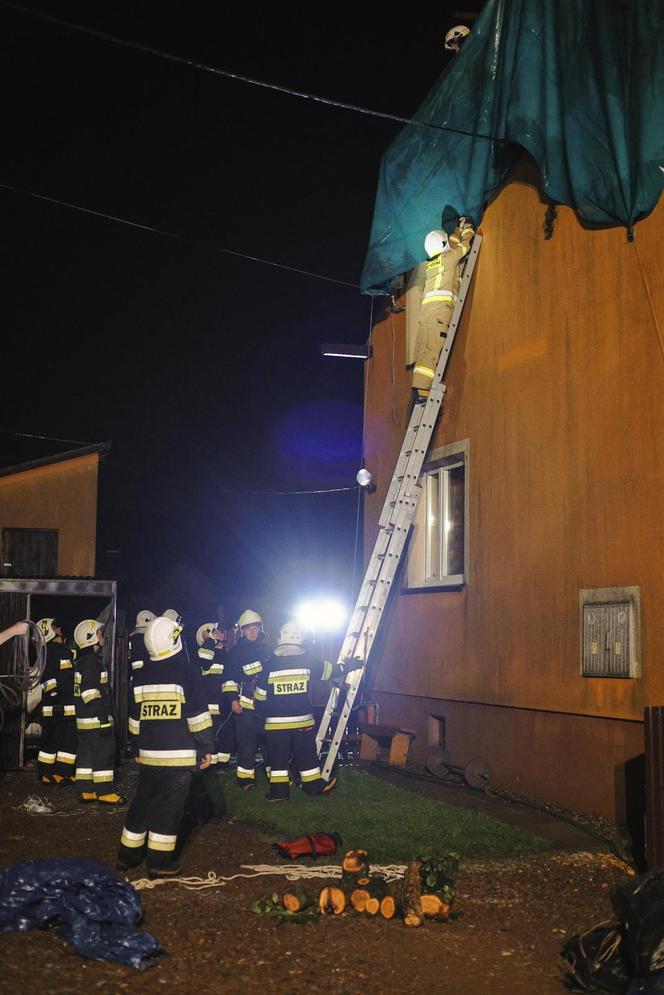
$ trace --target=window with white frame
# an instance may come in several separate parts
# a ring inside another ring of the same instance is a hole
[[[424,468],[420,482],[423,489],[415,519],[408,557],[406,585],[409,589],[458,586],[467,583],[468,567],[468,440],[436,449]]]

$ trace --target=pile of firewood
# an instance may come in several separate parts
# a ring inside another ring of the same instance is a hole
[[[458,860],[454,854],[440,860],[415,858],[407,866],[402,880],[389,884],[381,874],[371,872],[367,851],[351,850],[344,857],[342,863],[342,877],[340,882],[320,888],[301,884],[287,891],[281,898],[286,912],[297,913],[317,908],[320,913],[339,915],[348,911],[367,916],[381,916],[388,921],[401,916],[406,926],[421,926],[426,918],[444,920],[450,918],[454,896],[454,884],[451,876],[458,868]]]

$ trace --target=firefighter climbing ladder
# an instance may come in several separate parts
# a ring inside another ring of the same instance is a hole
[[[418,481],[433,434],[446,388],[442,381],[472,278],[482,239],[476,234],[466,260],[458,295],[444,346],[440,354],[429,395],[425,403],[414,405],[410,420],[398,458],[379,521],[379,532],[361,587],[339,656],[339,663],[350,657],[360,658],[363,667],[349,673],[346,679],[347,691],[322,771],[322,778],[329,780],[382,617],[404,550],[421,491]],[[317,746],[319,753],[326,737],[342,690],[333,685],[317,735]]]

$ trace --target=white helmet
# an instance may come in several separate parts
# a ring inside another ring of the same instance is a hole
[[[459,51],[464,40],[470,33],[470,29],[464,25],[457,25],[450,29],[445,36],[445,49],[457,52]]]
[[[449,240],[445,231],[441,230],[434,230],[429,232],[424,241],[424,249],[430,259],[442,253],[449,251]]]
[[[304,646],[305,638],[303,629],[296,620],[289,620],[280,628],[275,654],[280,656],[287,655],[299,655],[305,652]]]
[[[156,617],[154,613],[148,610],[142,610],[137,613],[135,627],[138,630],[144,630],[151,620]]]
[[[45,644],[49,642],[57,636],[56,635],[54,624],[56,620],[53,618],[43,618],[36,623],[40,631]]]
[[[236,624],[241,629],[247,626],[257,624],[262,625],[263,620],[259,614],[252,610],[245,610],[240,616]]]
[[[168,618],[177,623],[179,623],[181,619],[181,615],[177,610],[169,608],[163,612],[162,617]]]
[[[180,636],[183,628],[171,618],[163,616],[153,618],[146,628],[144,638],[145,645],[151,660],[164,660],[182,651],[182,642]]]
[[[211,632],[218,628],[218,622],[211,622],[203,624],[199,627],[196,633],[196,641],[199,647],[201,646],[206,639],[211,637]]]
[[[74,639],[77,647],[81,649],[96,645],[99,641],[99,634],[105,626],[97,620],[87,619],[79,622],[74,631]]]

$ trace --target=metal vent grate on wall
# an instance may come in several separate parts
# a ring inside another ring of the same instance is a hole
[[[640,599],[638,587],[585,590],[580,592],[581,624],[581,674],[585,677],[634,678],[640,676]]]
[[[629,624],[630,606],[627,602],[607,605],[584,605],[583,676],[629,677]]]

